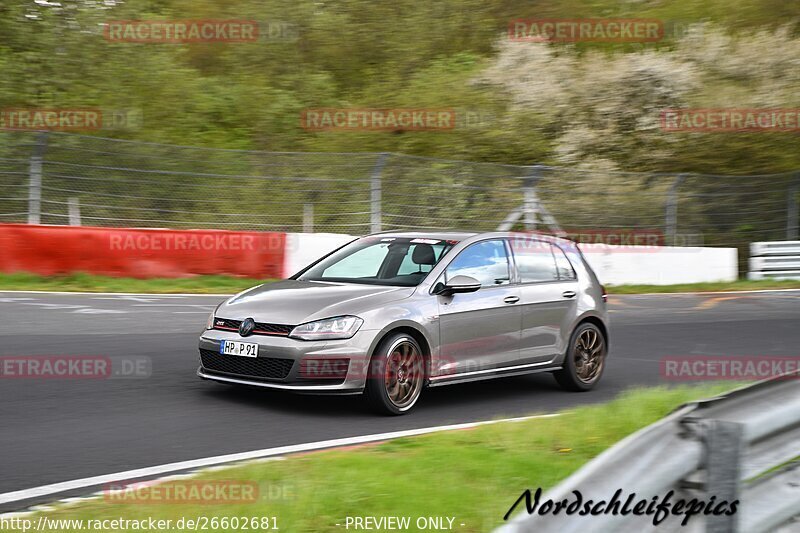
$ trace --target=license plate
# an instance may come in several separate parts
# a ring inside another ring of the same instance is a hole
[[[220,344],[220,353],[224,355],[230,355],[248,357],[258,357],[258,344],[254,343],[249,343],[234,341],[223,340]]]

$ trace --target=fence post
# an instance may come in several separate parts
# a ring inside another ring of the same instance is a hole
[[[313,233],[314,217],[314,205],[311,203],[305,203],[303,206],[303,233]]]
[[[47,132],[38,132],[35,141],[29,164],[29,187],[28,210],[28,224],[41,224],[41,197],[42,175],[42,163],[47,144]]]
[[[68,218],[70,226],[81,226],[80,204],[78,197],[69,197],[68,200]]]
[[[786,239],[790,241],[798,240],[798,196],[800,193],[800,171],[794,175],[794,181],[789,185],[787,200],[787,214]]]
[[[529,175],[523,178],[523,209],[524,225],[526,230],[535,230],[537,226],[537,218],[541,217],[539,210],[539,206],[535,188],[540,178],[540,167],[536,165],[531,168]]]
[[[521,207],[510,212],[497,228],[497,231],[510,231],[521,217],[526,230],[535,230],[538,223],[546,224],[557,236],[566,236],[566,233],[562,230],[553,216],[540,201],[537,191],[537,187],[542,177],[542,170],[548,168],[541,165],[534,165],[529,168],[527,175],[522,177],[522,183],[523,203]]]
[[[674,245],[677,232],[677,213],[678,207],[677,190],[685,178],[685,174],[680,174],[675,178],[668,191],[665,206],[665,244],[672,246]]]
[[[370,232],[375,233],[381,231],[382,227],[382,187],[381,178],[383,169],[390,154],[386,153],[380,153],[371,174],[370,189]]]
[[[725,501],[729,503],[739,499],[740,485],[740,466],[743,447],[743,424],[721,420],[705,420],[704,425],[705,455],[705,466],[707,474],[705,490],[708,498],[715,496],[718,502]],[[738,513],[729,516],[723,515],[707,515],[705,532],[710,533],[736,533],[738,529]]]

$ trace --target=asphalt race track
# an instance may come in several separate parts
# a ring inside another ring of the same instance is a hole
[[[612,296],[611,353],[603,380],[593,392],[583,394],[562,392],[549,374],[535,375],[427,390],[411,415],[380,418],[367,410],[359,397],[317,397],[258,390],[242,390],[197,379],[197,337],[210,310],[223,298],[216,296],[139,296],[0,292],[0,356],[83,355],[144,360],[151,364],[149,376],[101,379],[1,379],[0,430],[0,494],[64,481],[185,460],[328,439],[537,413],[548,413],[574,405],[608,400],[627,387],[668,383],[659,376],[659,360],[666,356],[797,356],[800,343],[800,290],[734,294]],[[35,500],[0,505],[0,511],[25,508]]]

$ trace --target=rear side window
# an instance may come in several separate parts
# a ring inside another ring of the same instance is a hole
[[[552,247],[555,259],[558,275],[560,280],[576,280],[577,276],[568,258],[560,247],[553,245]]]
[[[549,243],[533,239],[510,239],[511,245],[521,280],[522,283],[555,281],[559,279],[558,273],[552,247]]]

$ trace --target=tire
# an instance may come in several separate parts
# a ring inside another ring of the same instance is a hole
[[[379,413],[389,415],[401,415],[409,412],[418,400],[425,382],[425,360],[421,347],[413,337],[403,333],[396,333],[388,336],[381,341],[371,359],[364,395],[371,408]]]
[[[591,323],[582,323],[576,328],[571,336],[564,362],[562,369],[552,373],[561,387],[566,390],[580,392],[591,390],[600,379],[604,370],[607,353],[607,342],[601,330],[595,325]]]

